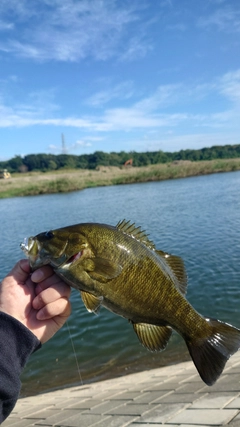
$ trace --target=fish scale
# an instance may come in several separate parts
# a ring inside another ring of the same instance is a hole
[[[78,224],[41,233],[28,239],[21,246],[30,261],[33,270],[46,264],[51,265],[56,273],[69,285],[79,290],[83,301],[88,311],[95,312],[102,306],[130,321],[141,343],[148,349],[152,351],[160,351],[165,348],[171,336],[172,329],[176,330],[184,339],[194,363],[203,381],[208,385],[212,385],[220,376],[229,357],[240,348],[240,330],[232,326],[211,318],[205,318],[199,314],[185,298],[187,283],[187,275],[181,258],[157,249],[146,233],[130,221],[122,220],[115,227],[107,224],[89,223]]]

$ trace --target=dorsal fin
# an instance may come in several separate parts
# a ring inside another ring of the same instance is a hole
[[[124,220],[117,222],[119,223],[115,226],[119,229],[118,230],[123,232],[136,239],[140,242],[144,244],[150,249],[151,249],[155,250],[155,246],[153,242],[149,240],[148,236],[145,231],[141,230],[141,227],[136,227],[134,223],[131,223],[131,222],[124,219]]]
[[[177,279],[178,283],[177,282],[178,288],[183,295],[187,294],[186,293],[187,283],[187,276],[186,272],[182,258],[179,257],[174,255],[169,254],[160,250],[156,250],[156,253],[162,257],[163,257],[165,261],[171,269]]]

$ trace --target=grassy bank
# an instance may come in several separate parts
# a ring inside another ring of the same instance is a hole
[[[53,173],[42,173],[14,174],[11,179],[4,180],[0,180],[0,198],[46,194],[74,191],[92,187],[133,183],[138,183],[152,181],[156,181],[202,175],[221,172],[226,172],[240,170],[240,158],[236,159],[222,159],[198,162],[184,161],[140,167],[121,168],[115,167],[100,167],[99,170],[85,170],[57,171]]]

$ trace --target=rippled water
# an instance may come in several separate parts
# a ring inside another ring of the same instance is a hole
[[[240,172],[220,174],[169,181],[91,189],[68,194],[50,195],[0,200],[0,215],[2,248],[0,271],[1,279],[22,255],[19,245],[23,238],[50,229],[81,222],[101,222],[114,225],[122,218],[130,219],[147,231],[158,248],[179,255],[184,259],[189,279],[187,298],[198,311],[205,315],[218,318],[240,327]],[[70,337],[71,334],[83,381],[93,381],[111,376],[185,360],[188,356],[184,342],[177,334],[173,335],[167,349],[161,353],[150,353],[140,345],[130,324],[125,320],[102,308],[99,317],[88,313],[82,303],[78,292],[73,290],[71,298],[73,309],[68,323],[39,351],[32,356],[22,376],[23,386],[23,394],[31,394],[80,381],[78,370]]]

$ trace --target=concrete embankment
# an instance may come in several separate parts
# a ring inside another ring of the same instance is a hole
[[[164,425],[170,427],[202,427],[219,426],[240,427],[240,351],[231,358],[218,382],[212,387],[206,386],[199,377],[192,362],[186,362],[175,365],[142,372],[96,383],[76,386],[31,397],[20,399],[11,415],[1,426],[5,427],[62,426],[69,427],[130,427],[159,426]]]

